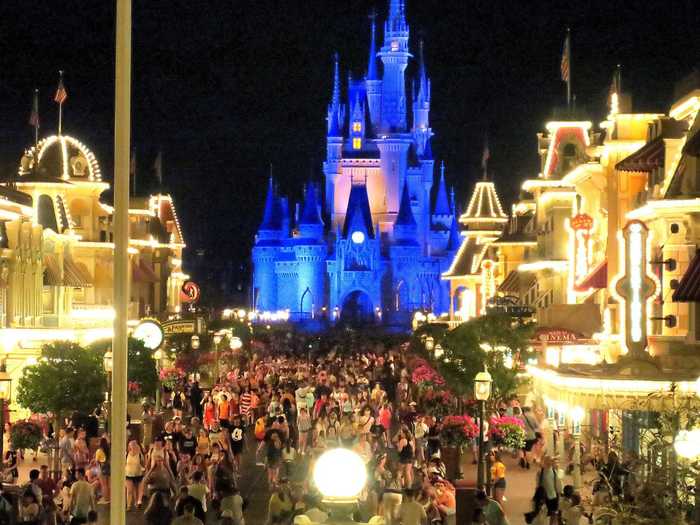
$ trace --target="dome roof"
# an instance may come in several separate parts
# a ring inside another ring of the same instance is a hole
[[[100,167],[95,156],[87,146],[73,137],[65,135],[52,135],[39,141],[36,147],[32,147],[26,151],[22,159],[19,170],[19,176],[30,176],[33,171],[34,158],[38,157],[39,170],[51,178],[66,180],[84,180],[94,182],[98,182],[102,180]]]

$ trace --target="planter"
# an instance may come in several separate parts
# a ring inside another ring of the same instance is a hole
[[[461,463],[461,451],[460,447],[450,446],[443,446],[441,449],[441,458],[446,468],[446,476],[451,482],[462,478]]]

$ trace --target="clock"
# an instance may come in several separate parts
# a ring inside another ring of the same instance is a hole
[[[365,236],[363,232],[359,231],[356,231],[352,233],[351,238],[352,242],[356,244],[361,244],[365,241]]]
[[[146,347],[151,350],[156,350],[162,344],[164,337],[163,329],[158,321],[150,320],[144,320],[137,325],[132,333],[132,337],[142,341]]]

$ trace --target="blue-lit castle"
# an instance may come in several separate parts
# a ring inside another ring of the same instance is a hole
[[[327,114],[327,152],[323,168],[325,187],[310,183],[305,186],[303,202],[291,213],[288,199],[277,193],[274,182],[270,179],[262,223],[258,230],[252,256],[254,266],[253,295],[255,309],[259,312],[288,311],[292,320],[320,319],[360,321],[381,320],[394,323],[408,323],[414,310],[423,309],[439,313],[449,310],[448,283],[440,279],[459,248],[460,242],[453,192],[449,199],[442,165],[434,201],[431,205],[435,166],[431,148],[432,130],[430,126],[431,87],[420,43],[417,75],[407,90],[406,67],[413,56],[409,49],[409,29],[405,15],[405,0],[390,0],[388,20],[384,23],[384,45],[377,51],[376,23],[372,20],[368,65],[365,78],[349,79],[344,99],[338,58],[335,59],[333,91]]]

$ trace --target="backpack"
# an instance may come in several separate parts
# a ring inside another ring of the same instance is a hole
[[[264,439],[265,435],[265,419],[261,417],[256,420],[255,425],[254,432],[257,439],[260,440]]]

